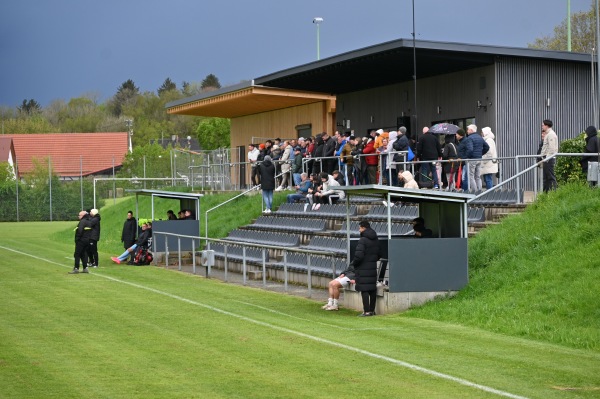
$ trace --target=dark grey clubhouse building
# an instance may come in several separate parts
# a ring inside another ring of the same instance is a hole
[[[250,81],[166,104],[168,113],[231,118],[231,148],[244,147],[254,139],[275,137],[290,138],[326,132],[353,130],[357,136],[365,136],[370,129],[396,130],[399,125],[405,125],[412,135],[438,122],[451,122],[463,127],[474,122],[480,129],[488,125],[495,134],[499,158],[536,153],[540,138],[541,120],[550,118],[561,141],[579,135],[589,124],[595,124],[595,71],[591,54],[586,54],[532,49],[400,39],[349,52],[259,77]],[[503,175],[510,176],[513,163],[507,163]],[[413,78],[416,64],[416,82]]]

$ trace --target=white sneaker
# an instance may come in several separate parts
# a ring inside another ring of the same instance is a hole
[[[313,204],[311,209],[314,210],[316,209],[317,204],[315,203]]]
[[[283,187],[281,186],[278,187],[274,190],[278,192],[280,191],[283,191]]]
[[[331,311],[338,311],[339,309],[340,308],[336,305],[332,305],[330,306],[326,306],[328,307],[324,310]]]
[[[384,206],[384,207],[388,207],[388,205],[387,201],[382,201],[382,202]]]
[[[315,210],[316,210],[320,209],[321,205],[319,202],[318,205],[317,203],[314,209]]]
[[[271,210],[269,209],[265,209],[264,213],[270,214],[271,212]]]
[[[320,308],[324,310],[325,310],[330,306],[332,306],[328,303],[327,303]]]
[[[309,204],[307,203],[305,204],[304,205],[304,211],[305,213],[307,209]]]

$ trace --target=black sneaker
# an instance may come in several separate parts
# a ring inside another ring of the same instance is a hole
[[[68,273],[69,274],[77,274],[79,273],[79,269],[74,268],[73,270]]]
[[[83,268],[82,273],[89,273],[89,271],[87,267],[85,268]]]

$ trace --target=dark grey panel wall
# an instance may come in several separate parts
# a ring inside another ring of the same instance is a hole
[[[526,154],[536,154],[539,145],[542,119],[551,119],[560,141],[576,137],[590,124],[594,124],[593,116],[591,80],[591,68],[589,64],[581,64],[558,62],[527,60],[512,58],[498,57],[496,67],[496,83],[497,87],[496,102],[498,115],[495,133],[499,156],[510,157]],[[501,166],[505,177],[514,175],[516,170],[514,162],[503,162]],[[530,191],[533,187],[533,173],[522,179],[523,186]],[[531,160],[526,165],[530,165],[535,161]]]
[[[199,246],[201,240],[193,240],[196,242],[192,243],[192,239],[186,238],[177,239],[179,237],[172,236],[168,236],[157,234],[162,232],[185,235],[192,236],[199,236],[200,222],[197,220],[168,220],[164,221],[157,221],[153,222],[153,250],[157,252],[165,252],[165,238],[167,238],[168,247],[170,252],[176,252],[179,248],[183,251],[190,251],[194,249],[193,243],[195,247]]]
[[[467,238],[434,238],[428,239],[406,238],[404,239],[392,239],[389,243],[389,282],[390,292],[423,292],[455,290],[459,290],[468,284],[468,255]]]
[[[441,120],[474,117],[479,126],[495,126],[495,110],[493,106],[488,106],[487,111],[477,108],[477,100],[483,103],[492,102],[495,96],[494,86],[495,74],[493,65],[450,74],[417,80],[417,91],[418,132],[425,126],[430,126],[432,122]],[[352,128],[359,135],[365,135],[368,130],[380,128],[396,128],[397,117],[413,115],[414,111],[414,91],[413,82],[409,81],[362,91],[338,95],[336,117],[338,123],[350,119]]]

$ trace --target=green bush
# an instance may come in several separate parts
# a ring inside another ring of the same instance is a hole
[[[555,169],[557,180],[559,185],[571,182],[584,182],[587,180],[587,176],[582,173],[579,157],[558,157]],[[559,152],[564,153],[583,153],[585,149],[585,134],[584,132],[575,138],[561,142],[559,148]]]

